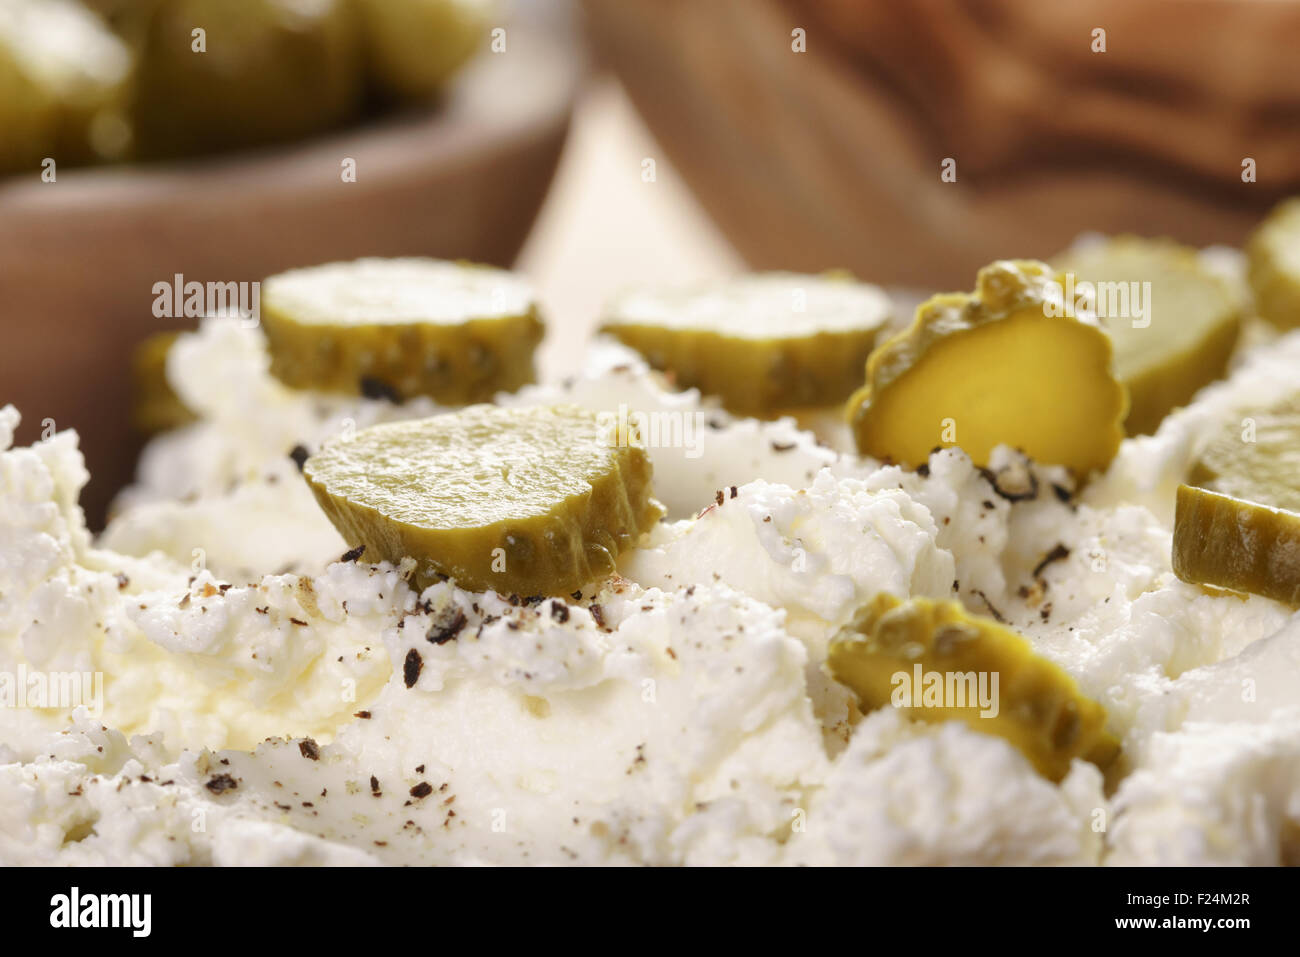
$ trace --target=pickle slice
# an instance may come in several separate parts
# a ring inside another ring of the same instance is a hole
[[[295,140],[339,125],[359,113],[363,88],[361,48],[351,3],[344,0],[171,0],[159,5],[144,28],[133,115],[141,154],[148,158],[173,158]]]
[[[672,372],[678,385],[718,396],[731,412],[771,418],[789,409],[841,404],[861,382],[863,366],[881,329],[890,319],[891,303],[881,290],[843,276],[770,273],[740,277],[722,285],[669,290],[629,291],[611,303],[602,329],[641,353],[654,368]]]
[[[454,578],[463,588],[529,595],[563,595],[614,571],[617,556],[657,522],[664,509],[651,495],[651,461],[640,447],[618,446],[593,413],[574,406],[511,408],[481,405],[427,419],[385,423],[357,432],[351,440],[336,441],[305,461],[303,473],[323,510],[351,546],[365,545],[365,560],[417,558],[422,587],[442,575]]]
[[[970,614],[957,602],[915,598],[905,601],[883,592],[862,608],[831,642],[827,661],[832,675],[855,693],[864,712],[894,704],[911,717],[928,721],[959,720],[977,731],[1002,737],[1018,748],[1042,775],[1056,782],[1067,776],[1072,759],[1078,756],[1105,769],[1119,752],[1119,741],[1105,729],[1106,715],[1101,705],[1083,695],[1073,679],[1061,668],[1035,653],[1025,638],[991,620]],[[980,701],[980,681],[986,696]]]
[[[136,346],[132,359],[132,376],[133,394],[132,421],[137,430],[149,435],[188,424],[196,419],[193,412],[187,408],[172,388],[166,376],[166,364],[168,352],[180,333],[175,331],[152,334]]]
[[[1247,243],[1248,275],[1259,314],[1279,328],[1288,329],[1300,326],[1300,198],[1293,198],[1282,203],[1266,218]]]
[[[1172,555],[1173,572],[1184,581],[1264,596],[1300,608],[1300,513],[1238,498],[1207,489],[1181,484],[1177,490]]]
[[[1153,434],[1169,411],[1188,403],[1199,389],[1224,375],[1241,330],[1242,319],[1233,291],[1224,280],[1201,265],[1197,251],[1168,240],[1124,236],[1066,253],[1054,264],[1074,275],[1077,290],[1080,280],[1096,284],[1098,320],[1113,341],[1115,374],[1129,391],[1130,409],[1124,425],[1129,435]]]
[[[1200,451],[1189,472],[1188,483],[1237,498],[1300,513],[1300,394],[1295,394],[1269,408],[1248,413],[1224,423]]]
[[[355,0],[362,27],[370,79],[382,91],[396,98],[420,98],[437,92],[449,78],[487,40],[489,20],[497,5],[486,0]]]
[[[129,145],[129,128],[124,117],[128,85],[133,64],[129,48],[96,16],[71,0],[4,0],[0,5],[0,173],[28,167],[37,174],[41,160],[51,156],[59,165],[118,158]]]
[[[1061,314],[1059,279],[1042,262],[1001,260],[979,271],[975,293],[937,295],[919,306],[913,323],[873,351],[867,364],[867,383],[849,400],[846,413],[860,453],[917,468],[936,447],[960,446],[977,465],[987,465],[991,451],[1000,443],[1017,447],[1039,462],[1068,466],[1081,476],[1110,463],[1123,437],[1122,423],[1127,407],[1126,392],[1111,372],[1111,342],[1095,322]]]
[[[544,331],[528,284],[511,273],[489,267],[417,258],[355,260],[290,271],[269,278],[262,285],[261,317],[270,352],[272,373],[290,387],[347,393],[388,394],[401,398],[425,395],[444,405],[460,405],[490,400],[498,391],[512,391],[534,381],[533,353]]]
[[[23,38],[0,16],[0,129],[4,129],[4,136],[0,138],[0,175],[26,169],[39,174],[41,160],[53,152],[56,136],[58,109],[52,91],[42,86],[19,59],[18,47]]]

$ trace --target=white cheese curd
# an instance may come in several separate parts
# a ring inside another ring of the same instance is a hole
[[[1185,672],[1176,679],[1155,681],[1138,705],[1134,729],[1125,745],[1136,768],[1121,784],[1115,799],[1116,818],[1110,838],[1112,864],[1300,864],[1300,657],[1300,615],[1293,615],[1283,629],[1222,662]]]
[[[952,555],[935,544],[938,531],[929,511],[897,489],[872,492],[863,481],[837,478],[823,470],[809,489],[800,491],[760,481],[723,492],[709,509],[696,520],[658,526],[644,546],[622,555],[619,572],[643,585],[670,588],[697,582],[722,582],[785,612],[787,628],[809,646],[808,691],[832,749],[842,744],[850,734],[851,694],[822,669],[829,640],[861,604],[881,590],[905,597],[915,594],[945,597],[952,595],[954,575]]]
[[[171,563],[161,556],[142,560],[92,548],[76,498],[87,477],[73,433],[61,433],[30,448],[0,450],[0,672],[7,676],[77,672],[102,676],[97,718],[125,733],[162,731],[170,747],[247,747],[269,735],[292,733],[331,735],[359,699],[374,693],[387,677],[388,668],[378,633],[414,599],[397,570],[382,571],[376,566],[333,564],[320,577],[267,576],[252,584],[220,582],[209,571]],[[62,727],[68,710],[30,708],[0,707],[0,730],[15,724]],[[0,438],[10,443],[18,415],[10,407],[0,412]]]
[[[139,758],[113,733],[117,761],[66,745],[46,758],[10,753],[0,772],[0,813],[17,817],[3,832],[26,836],[24,847],[0,845],[3,856],[63,863],[123,859],[138,863],[232,863],[266,834],[251,863],[346,863],[361,854],[389,863],[674,863],[776,863],[803,795],[824,777],[827,762],[803,687],[804,647],[781,630],[779,613],[719,586],[669,594],[620,584],[605,590],[596,613],[553,600],[526,608],[438,584],[427,591],[416,610],[382,632],[393,666],[390,680],[333,744],[275,739],[248,751],[187,753],[160,767],[161,748]],[[205,818],[205,829],[179,846],[123,841],[122,832],[186,832],[197,813]],[[711,827],[704,836],[682,825],[701,812],[725,824],[733,840]],[[122,781],[139,800],[115,796]]]
[[[1103,836],[1094,823],[1104,820],[1107,809],[1099,770],[1079,760],[1059,787],[1042,778],[1016,749],[1002,739],[979,733],[958,722],[931,724],[909,721],[892,709],[881,709],[863,720],[809,809],[805,833],[790,841],[790,862],[844,866],[911,865],[1073,865],[1099,863]]]
[[[102,547],[138,557],[158,552],[186,566],[199,562],[226,581],[247,581],[260,578],[266,569],[283,573],[316,574],[349,548],[339,533],[325,517],[293,462],[286,457],[270,466],[264,476],[239,484],[221,496],[185,502],[162,500],[143,502],[116,515],[99,540]]]

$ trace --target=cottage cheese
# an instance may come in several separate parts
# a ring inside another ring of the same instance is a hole
[[[0,863],[259,864],[512,863],[862,864],[1279,863],[1300,857],[1300,619],[1265,598],[1212,597],[1172,576],[1167,490],[1215,420],[1285,388],[1300,358],[1300,333],[1248,355],[1237,372],[1147,438],[1127,441],[1108,475],[1075,496],[1065,475],[1000,449],[988,475],[954,449],[933,454],[925,475],[833,453],[791,421],[735,420],[691,392],[673,393],[637,359],[607,343],[596,348],[587,375],[500,398],[504,403],[576,402],[596,411],[698,416],[703,428],[649,449],[671,516],[620,561],[620,576],[583,588],[576,599],[517,603],[440,583],[419,594],[408,583],[412,567],[338,560],[346,546],[312,504],[288,451],[379,420],[437,413],[436,407],[289,392],[270,378],[258,332],[212,321],[172,352],[168,376],[200,421],[152,443],[107,532],[93,539],[75,502],[87,477],[72,432],[13,449],[14,410],[0,411],[0,673],[101,672],[103,700],[78,708],[0,708]],[[1081,761],[1059,786],[1045,780],[1007,743],[957,724],[912,723],[889,709],[863,717],[822,668],[828,640],[861,601],[879,592],[958,598],[976,613],[1001,615],[1104,704],[1125,751],[1111,781]],[[1005,475],[1036,482],[1037,495],[1013,503],[999,493]]]

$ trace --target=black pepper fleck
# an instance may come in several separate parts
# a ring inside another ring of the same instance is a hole
[[[404,661],[403,674],[405,685],[408,689],[414,686],[420,675],[423,665],[422,657],[416,649],[412,648],[408,652]]]
[[[1070,554],[1070,549],[1060,542],[1054,548],[1049,551],[1033,570],[1032,575],[1035,579],[1039,577],[1042,571],[1049,565],[1053,563],[1067,558]]]
[[[238,788],[238,782],[229,774],[220,774],[214,776],[207,781],[205,785],[208,790],[215,794],[218,794]]]
[[[467,619],[463,610],[457,608],[450,617],[434,623],[429,629],[426,636],[428,641],[437,645],[441,645],[457,637],[467,623]]]

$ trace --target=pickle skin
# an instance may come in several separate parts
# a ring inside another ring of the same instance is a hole
[[[726,408],[734,414],[768,419],[787,414],[790,409],[832,406],[843,402],[861,382],[863,366],[890,314],[883,294],[877,313],[864,314],[861,327],[800,330],[794,318],[787,330],[761,337],[741,335],[731,331],[697,327],[658,325],[653,322],[618,317],[617,305],[600,329],[640,353],[653,368],[671,373],[677,386],[719,397]],[[770,297],[781,297],[800,284],[843,284],[848,288],[854,280],[840,273],[817,276],[771,273],[748,276],[716,290],[702,290],[699,297],[734,295],[741,297],[735,308],[738,314],[746,309],[745,296],[763,295],[745,286],[788,281],[789,289],[773,288]],[[817,319],[810,307],[808,319],[814,324]]]
[[[1046,264],[1034,261],[1000,261],[980,269],[974,294],[939,294],[918,307],[914,322],[874,350],[866,366],[867,383],[850,398],[845,411],[860,453],[915,468],[926,462],[934,447],[960,446],[977,465],[987,465],[992,450],[1001,443],[1016,447],[1039,462],[1068,466],[1081,478],[1110,464],[1124,436],[1122,424],[1128,409],[1128,393],[1113,373],[1111,339],[1088,318],[1048,314],[1049,285],[1064,283]]]
[[[918,663],[925,672],[998,675],[998,710],[995,716],[982,717],[980,706],[907,706],[898,708],[912,718],[936,722],[959,720],[975,731],[1002,737],[1018,749],[1043,776],[1057,783],[1068,774],[1073,758],[1083,758],[1105,770],[1119,754],[1119,741],[1105,729],[1106,713],[1101,705],[1082,694],[1074,680],[1059,666],[1037,654],[1026,639],[992,620],[968,613],[958,602],[916,598],[904,601],[884,592],[865,604],[831,642],[827,665],[833,677],[853,690],[864,712],[893,704],[897,674],[912,676]]]
[[[481,405],[429,419],[388,423],[360,431],[352,439],[332,443],[304,463],[303,474],[322,509],[351,547],[364,544],[366,560],[399,562],[405,556],[417,559],[416,583],[422,588],[445,577],[465,588],[523,595],[563,595],[615,571],[617,555],[655,525],[665,510],[651,495],[652,464],[642,448],[616,445],[599,430],[596,415],[573,406],[510,409]]]
[[[1183,581],[1264,596],[1292,607],[1300,607],[1300,513],[1240,499],[1204,488],[1181,484],[1177,490],[1172,555],[1173,572]]]
[[[270,355],[272,375],[291,388],[351,394],[365,394],[367,382],[379,383],[401,400],[424,395],[443,405],[458,406],[488,401],[499,392],[512,392],[535,381],[534,353],[545,331],[535,300],[513,314],[468,317],[458,322],[426,321],[416,318],[401,322],[357,321],[353,318],[302,320],[291,303],[280,302],[274,275],[264,282],[260,316]],[[401,263],[397,260],[358,260],[355,265],[363,269],[374,263]],[[461,263],[458,269],[491,271],[491,267]],[[452,265],[428,259],[439,268]],[[322,269],[354,264],[330,264]]]
[[[649,327],[622,326],[605,330],[644,356],[653,368],[673,373],[675,384],[721,398],[723,406],[736,415],[769,419],[778,417],[791,408],[823,407],[843,402],[860,381],[863,366],[873,347],[876,333],[848,334],[823,333],[773,346],[739,340],[708,332],[674,333]]]
[[[1077,281],[1151,282],[1149,327],[1129,330],[1124,328],[1125,318],[1110,318],[1103,324],[1112,339],[1116,375],[1129,391],[1130,405],[1124,427],[1129,435],[1153,434],[1170,411],[1187,404],[1202,387],[1224,376],[1241,331],[1242,317],[1233,293],[1224,281],[1201,266],[1197,250],[1168,240],[1119,235],[1095,247],[1062,256],[1053,264],[1074,273]],[[1188,308],[1203,311],[1200,324],[1189,332]],[[1149,347],[1155,341],[1169,346],[1165,352],[1155,352]]]
[[[1278,328],[1286,330],[1300,326],[1300,198],[1293,198],[1280,204],[1273,210],[1247,242],[1248,277],[1259,314]]]

